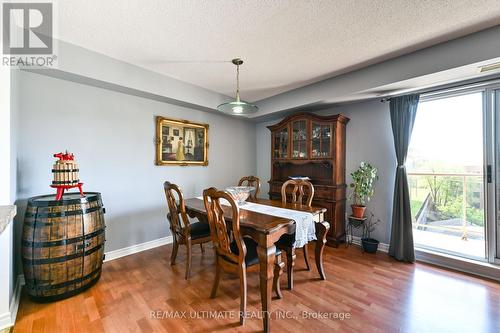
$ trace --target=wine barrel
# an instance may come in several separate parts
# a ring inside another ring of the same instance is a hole
[[[40,196],[29,199],[24,220],[22,240],[22,258],[27,294],[37,301],[54,301],[72,296],[90,287],[97,282],[100,277],[104,253],[105,233],[104,210],[100,193],[88,193],[83,197],[76,193],[70,193],[64,195],[60,201],[55,200],[55,195]]]

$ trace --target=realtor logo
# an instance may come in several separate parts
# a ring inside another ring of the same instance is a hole
[[[53,12],[52,3],[3,3],[3,54],[52,54],[53,50],[52,30],[53,28]]]
[[[2,4],[2,34],[3,54],[2,65],[13,66],[25,66],[34,67],[53,66],[55,58],[53,40],[53,3],[25,3],[9,2]]]

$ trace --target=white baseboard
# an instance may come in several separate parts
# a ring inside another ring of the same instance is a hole
[[[14,326],[16,320],[20,299],[22,287],[25,283],[24,277],[21,273],[17,278],[10,305],[9,312],[0,315],[0,331],[10,327]]]
[[[12,324],[11,316],[11,312],[10,311],[2,314],[0,314],[0,331],[10,327],[14,324]]]
[[[143,243],[134,245],[124,248],[112,251],[106,252],[105,254],[105,258],[104,262],[106,262],[137,253],[154,248],[165,245],[170,244],[174,241],[172,236],[165,237]]]
[[[14,325],[17,315],[21,294],[22,288],[25,284],[24,274],[19,274],[18,276],[13,294],[13,298],[10,307],[12,325]]]
[[[383,243],[379,243],[378,249],[379,251],[387,253],[389,248],[389,244]],[[352,243],[356,245],[361,246],[361,237],[357,236],[353,236],[352,241]],[[347,237],[349,237],[348,235]]]

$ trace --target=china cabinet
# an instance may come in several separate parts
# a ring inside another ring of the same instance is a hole
[[[271,131],[271,178],[269,182],[269,199],[281,199],[281,185],[291,177],[308,177],[314,186],[315,190],[313,205],[327,208],[325,219],[330,222],[331,226],[327,236],[327,245],[336,246],[345,240],[345,210],[346,202],[345,159],[346,149],[345,141],[346,125],[350,119],[340,114],[331,116],[320,116],[308,113],[300,113],[288,117],[276,124],[268,127]]]

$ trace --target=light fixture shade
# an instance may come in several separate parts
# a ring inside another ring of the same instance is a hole
[[[219,105],[216,109],[227,114],[236,115],[246,115],[254,113],[258,111],[258,107],[254,105],[244,102],[240,101],[239,71],[239,67],[243,64],[243,60],[239,58],[236,58],[231,61],[236,67],[236,84],[237,82],[236,89],[235,100],[231,102],[227,102]]]
[[[258,111],[258,107],[255,105],[240,101],[232,101],[234,102],[229,102],[221,104],[216,109],[227,114],[236,115],[245,115],[252,114]]]

